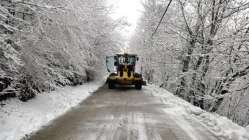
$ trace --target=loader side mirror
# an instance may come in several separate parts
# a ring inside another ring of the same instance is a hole
[[[117,66],[118,64],[117,60],[115,63],[114,61],[114,66]]]

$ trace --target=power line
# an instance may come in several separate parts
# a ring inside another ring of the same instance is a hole
[[[167,12],[170,5],[173,0],[170,0],[161,18],[154,32],[153,32],[151,37],[155,36],[154,35],[157,31],[164,17]]]

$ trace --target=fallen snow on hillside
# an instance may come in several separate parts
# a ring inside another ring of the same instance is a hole
[[[38,130],[43,126],[49,124],[50,121],[54,119],[68,111],[73,107],[77,106],[80,103],[100,87],[104,82],[94,82],[92,83],[87,83],[81,86],[73,87],[65,87],[49,93],[43,93],[38,95],[33,99],[27,102],[22,102],[17,99],[12,99],[1,103],[3,104],[7,104],[0,108],[0,140],[18,140],[26,135]]]
[[[176,120],[178,126],[179,126],[190,135],[193,140],[199,140],[200,136],[196,130],[201,129],[199,130],[206,129],[210,132],[207,132],[222,140],[249,140],[249,129],[247,128],[242,127],[234,123],[230,120],[225,117],[219,115],[214,113],[210,113],[203,110],[197,107],[196,107],[180,98],[177,97],[171,93],[164,89],[156,87],[156,86],[149,85],[148,88],[146,87],[147,94],[151,94],[153,96],[159,97],[164,104],[168,106],[168,108],[165,108],[164,111],[171,116],[173,120]]]

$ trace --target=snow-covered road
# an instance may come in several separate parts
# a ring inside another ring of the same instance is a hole
[[[78,106],[63,116],[57,119],[50,125],[37,132],[28,139],[35,140],[249,140],[249,136],[245,129],[235,124],[223,117],[213,114],[208,113],[176,97],[165,90],[149,85],[151,86],[144,87],[143,90],[139,91],[132,89],[122,89],[110,90],[104,87],[99,90]]]
[[[97,82],[86,83],[80,86],[74,87],[66,87],[58,89],[49,93],[43,93],[39,94],[33,99],[26,102],[22,102],[17,99],[10,99],[0,103],[6,105],[0,107],[0,140],[19,140],[27,134],[33,133],[38,130],[45,125],[50,124],[52,120],[62,115],[76,106],[98,89],[99,87],[103,85],[104,81],[100,80]]]

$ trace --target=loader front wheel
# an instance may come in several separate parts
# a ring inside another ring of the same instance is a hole
[[[142,84],[141,83],[137,83],[136,85],[135,83],[135,87],[137,90],[141,90],[142,88]]]
[[[109,89],[114,89],[115,87],[115,83],[111,81],[109,81],[108,84]]]

